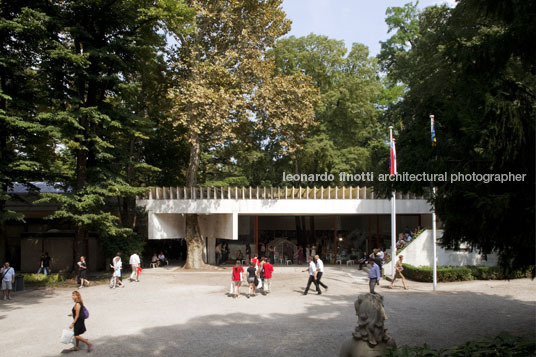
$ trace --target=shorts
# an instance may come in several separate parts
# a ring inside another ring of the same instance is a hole
[[[4,281],[3,279],[2,284],[2,290],[12,290],[12,281]]]
[[[248,283],[254,283],[255,279],[255,277],[249,277],[248,279]]]

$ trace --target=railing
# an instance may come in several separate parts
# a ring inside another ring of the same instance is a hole
[[[328,199],[345,200],[372,200],[377,199],[374,194],[372,188],[344,186],[340,187],[229,187],[208,187],[197,186],[193,187],[156,187],[152,188],[143,196],[139,199],[154,200],[280,200],[284,199],[289,200],[313,200],[318,199],[323,200]],[[422,199],[424,198],[411,194],[404,194],[398,193],[396,199]]]

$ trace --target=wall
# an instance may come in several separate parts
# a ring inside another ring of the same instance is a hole
[[[479,266],[496,266],[498,262],[498,258],[496,254],[491,254],[487,256],[487,260],[484,260],[483,256],[475,251],[471,252],[463,250],[457,251],[447,250],[437,245],[436,250],[438,266],[464,266],[468,265]],[[433,243],[432,230],[425,230],[418,238],[399,254],[404,255],[404,262],[416,266],[433,266]],[[390,275],[392,271],[390,264],[389,267],[385,266],[384,270],[386,275]],[[437,241],[442,235],[444,230],[437,230]]]
[[[73,252],[73,238],[67,237],[49,237],[45,238],[21,238],[21,251],[25,253],[21,255],[21,272],[30,273],[36,273],[40,265],[40,257],[43,252],[48,252],[52,260],[50,266],[52,273],[70,272],[72,270]],[[87,257],[88,269],[92,271],[100,270],[104,268],[104,253],[102,248],[96,238],[91,237],[88,239],[87,250],[85,241],[79,242],[78,249],[79,254]]]

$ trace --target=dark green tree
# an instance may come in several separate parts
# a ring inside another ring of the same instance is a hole
[[[508,3],[474,0],[461,0],[455,8],[437,7],[425,9],[418,17],[418,37],[401,57],[405,61],[397,61],[387,51],[384,58],[394,59],[384,61],[385,68],[390,68],[393,79],[404,83],[407,89],[402,101],[392,106],[389,110],[394,118],[398,117],[402,123],[397,146],[400,171],[417,172],[445,172],[449,174],[504,174],[513,173],[525,176],[523,181],[513,182],[435,182],[438,191],[433,203],[445,229],[441,244],[447,247],[454,248],[464,241],[485,253],[498,252],[503,268],[524,268],[534,265],[535,255],[534,229],[535,183],[535,104],[536,64],[530,32],[534,30],[534,22],[530,15],[535,13],[536,7],[533,2],[512,1]],[[428,184],[397,184],[397,189],[421,193],[428,190]],[[429,114],[435,114],[437,146],[431,146]]]
[[[47,108],[39,114],[40,121],[63,150],[58,150],[58,159],[64,162],[63,170],[56,173],[70,190],[68,195],[45,195],[42,201],[55,200],[62,206],[51,217],[65,220],[75,225],[75,240],[87,239],[89,229],[97,230],[104,240],[131,237],[134,224],[134,198],[145,190],[142,185],[148,183],[144,178],[147,171],[155,169],[144,162],[141,154],[143,143],[153,133],[149,113],[155,110],[149,101],[157,79],[149,72],[163,70],[166,33],[186,31],[185,27],[194,13],[181,2],[168,0],[156,1],[141,0],[121,1],[81,0],[75,1],[48,2],[42,9],[51,18],[49,32],[50,42],[39,68],[49,89]],[[116,247],[117,243],[104,246]]]

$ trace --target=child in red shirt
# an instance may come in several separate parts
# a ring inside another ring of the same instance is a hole
[[[244,270],[241,265],[241,261],[239,260],[238,259],[232,269],[232,279],[234,287],[233,292],[233,297],[236,298],[240,296],[240,289],[242,277],[243,272],[244,274]]]
[[[263,292],[266,294],[270,292],[271,283],[272,273],[274,270],[273,266],[265,257],[263,266],[264,272],[264,283]]]

